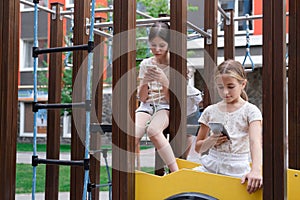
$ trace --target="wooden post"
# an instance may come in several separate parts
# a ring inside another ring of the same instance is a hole
[[[287,186],[286,177],[286,112],[286,61],[285,57],[286,41],[286,31],[285,27],[286,17],[286,1],[274,1],[264,0],[263,3],[263,80],[263,114],[264,118],[263,123],[263,164],[264,186],[263,199],[286,199]]]
[[[233,59],[235,58],[235,37],[234,15],[234,11],[233,9],[229,9],[224,11],[228,14],[229,14],[230,18],[229,20],[225,18],[223,22],[224,24],[224,60]]]
[[[62,62],[62,53],[57,53],[53,54],[50,54],[49,65],[49,71],[48,94],[48,103],[59,103],[61,102]],[[48,110],[47,119],[47,151],[46,153],[47,159],[59,159],[60,147],[60,110]],[[51,21],[50,28],[50,47],[62,47],[63,43],[63,22],[61,17],[60,19],[60,9],[64,6],[59,3],[52,3],[51,8],[56,8],[56,18],[54,19],[50,17]],[[53,200],[58,199],[59,185],[59,165],[46,165],[46,174],[45,195],[45,199]]]
[[[214,89],[214,78],[213,78],[215,66],[217,65],[217,9],[218,1],[216,0],[212,0],[208,1],[205,1],[204,6],[205,7],[204,12],[205,10],[204,17],[204,30],[211,33],[211,38],[205,38],[204,42],[205,42],[204,51],[205,49],[204,56],[204,82],[205,80],[204,97],[203,101],[204,103],[204,107],[206,107],[212,103],[214,103],[215,99],[216,99]]]
[[[16,151],[17,127],[18,97],[18,79],[19,57],[19,8],[20,4],[18,0],[5,0],[0,2],[0,96],[1,94],[0,103],[0,156],[1,160],[0,169],[0,199],[15,199],[16,179]]]
[[[170,140],[174,153],[176,157],[182,157],[186,149],[186,107],[187,73],[187,63],[186,59],[187,47],[187,38],[186,34],[187,26],[187,0],[172,0],[170,3],[171,10],[170,13],[171,14],[170,21],[171,32],[170,47]]]
[[[135,200],[135,173],[134,175],[135,161],[135,126],[134,121],[135,116],[134,112],[136,107],[136,72],[135,68],[136,50],[135,52],[136,35],[135,31],[136,25],[136,0],[130,0],[126,1],[122,0],[114,0],[114,21],[113,56],[113,101],[112,140],[113,145],[112,152],[112,185],[113,193],[112,198],[115,200]]]
[[[80,139],[85,137],[85,124],[86,118],[84,109],[73,109],[73,114],[71,130],[71,160],[84,160],[84,150],[85,152],[84,141]],[[90,1],[75,0],[74,3],[74,45],[82,45],[88,43],[88,34],[86,30],[86,26],[87,22],[86,20],[90,18]],[[88,53],[85,51],[74,51],[73,56],[73,86],[76,78],[76,80],[83,84],[76,86],[82,88],[76,88],[77,93],[76,97],[71,100],[74,102],[84,102],[86,98],[85,88],[86,86],[87,71],[86,69],[87,63],[82,61],[87,58]],[[83,167],[73,166],[71,168],[71,180],[70,199],[78,200],[82,199],[83,189],[84,171]],[[81,119],[81,124],[77,123],[75,128],[74,117],[74,111]],[[80,69],[82,64],[85,69]],[[81,73],[79,74],[79,70]]]
[[[91,119],[91,123],[100,123],[101,125],[102,120],[102,116],[103,94],[103,73],[105,64],[104,59],[105,56],[104,45],[105,38],[96,34],[94,36],[94,43],[95,47],[94,51],[94,55],[93,68],[92,92],[93,92],[92,96],[96,98],[92,98],[92,106]],[[100,166],[101,156],[102,156],[101,152],[97,152],[91,156],[90,165],[90,175],[91,183],[100,184]],[[91,150],[101,150],[101,137],[100,133],[91,133]],[[94,200],[99,199],[99,188],[92,189],[92,199]],[[95,22],[104,22],[103,18],[100,17],[95,19]]]
[[[289,62],[288,67],[288,113],[288,131],[289,163],[289,168],[300,170],[300,124],[300,96],[299,92],[300,88],[300,32],[299,28],[300,26],[300,5],[299,1],[295,0],[289,0],[289,45],[288,58]]]

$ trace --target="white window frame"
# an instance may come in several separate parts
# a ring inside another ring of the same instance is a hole
[[[65,0],[66,9],[67,8],[73,8],[74,6],[74,0]]]
[[[23,12],[34,11],[34,7],[27,5],[26,5],[22,3],[20,3],[20,12]],[[33,3],[33,0],[25,0],[32,3]],[[43,3],[45,4],[48,4],[48,0],[47,0]],[[43,7],[47,7],[49,5],[42,5]],[[41,5],[41,2],[38,4]]]
[[[63,138],[71,138],[71,116],[67,114],[69,113],[66,111],[64,112],[63,121]]]
[[[19,136],[22,137],[33,137],[33,132],[24,132],[25,123],[25,103],[29,103],[27,102],[21,101],[19,102],[20,108],[19,106],[20,111],[19,120],[20,121],[19,128]],[[63,138],[71,138],[71,116],[66,114],[68,113],[66,112],[65,111],[63,118]],[[46,134],[37,133],[37,137],[45,137],[48,135]]]
[[[234,16],[235,18],[237,17],[242,17],[240,16],[239,16],[238,9],[239,5],[239,1],[242,1],[240,0],[233,0],[235,1],[234,6]],[[237,21],[235,21],[235,34],[246,34],[246,30],[239,30],[239,22]],[[224,35],[224,31],[222,30],[221,29],[219,25],[218,28],[218,35]],[[249,0],[252,1],[252,8],[251,12],[253,12],[248,14],[251,15],[252,15],[254,11],[253,8],[254,10],[254,2],[253,0]],[[252,20],[252,29],[249,30],[249,33],[253,33],[254,32],[253,30],[254,26],[254,22]],[[218,12],[218,21],[221,21],[221,14],[222,13]],[[227,1],[231,1],[229,0],[224,0],[224,2]]]
[[[25,67],[26,63],[25,64],[27,53],[29,52],[27,52],[25,47],[26,41],[32,41],[33,43],[33,39],[27,39],[23,38],[25,39],[20,39],[20,72],[33,71],[33,57],[31,56],[32,60],[31,58],[31,67]],[[48,67],[38,67],[37,71],[44,71],[48,70]],[[32,53],[32,47],[27,49],[30,51],[30,56]]]
[[[32,71],[33,69],[33,58],[31,57],[32,58],[31,61],[31,67],[26,67],[27,54],[28,54],[26,46],[27,41],[32,41],[33,43],[33,40],[27,39],[21,39],[20,44],[20,63],[21,63],[20,67],[20,71]],[[31,50],[32,53],[32,48],[30,48]]]
[[[33,132],[24,132],[25,120],[25,103],[27,102],[24,102],[20,101],[20,125],[19,129],[20,131],[19,136],[22,137],[33,137]],[[46,134],[37,133],[37,137],[45,137],[48,135]]]
[[[22,3],[20,3],[20,10],[21,12],[28,11],[33,11],[34,9],[35,8],[28,5],[26,5]],[[32,3],[33,3],[33,0],[25,0]]]

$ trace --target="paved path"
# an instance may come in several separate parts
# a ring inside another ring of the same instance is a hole
[[[30,194],[17,194],[16,196],[16,200],[28,200],[32,199],[32,195]],[[70,197],[69,192],[60,192],[59,195],[59,200],[66,200],[70,199]],[[103,200],[109,200],[109,195],[108,197],[109,193],[107,192],[101,192],[99,193],[100,195],[100,199]],[[38,200],[44,200],[45,198],[45,194],[43,193],[36,193],[35,195],[35,199]]]

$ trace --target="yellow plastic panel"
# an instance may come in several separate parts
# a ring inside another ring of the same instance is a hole
[[[291,200],[293,200],[300,199],[300,171],[298,170],[296,170],[288,169],[287,176],[287,186],[288,184],[287,191],[288,199]]]
[[[253,194],[248,194],[246,190],[246,185],[241,185],[240,179],[216,174],[198,172],[190,169],[200,165],[200,164],[180,159],[176,159],[180,170],[178,172],[172,173],[162,177],[138,171],[136,171],[136,200],[162,200],[180,193],[194,192],[209,195],[215,198],[223,200],[241,199],[246,200],[262,200],[262,189]],[[287,169],[287,200],[293,200],[300,199],[300,170]]]
[[[136,173],[136,200],[162,200],[174,195],[182,193],[190,192],[194,192],[209,195],[218,199],[227,200],[237,199],[250,200],[258,200],[262,199],[262,189],[253,194],[248,194],[246,190],[246,184],[241,185],[241,179],[226,176],[208,173],[198,172],[187,168],[192,168],[198,165],[198,164],[187,161],[181,160],[177,160],[180,170],[162,177],[138,171]]]

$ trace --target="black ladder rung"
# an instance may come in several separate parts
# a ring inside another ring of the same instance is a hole
[[[47,48],[41,49],[37,47],[33,47],[32,50],[32,57],[38,57],[39,54],[55,53],[60,52],[76,51],[81,50],[88,50],[86,51],[91,52],[93,50],[94,46],[94,42],[90,41],[89,40],[88,44],[81,45],[77,45],[69,47],[57,47]]]
[[[67,160],[63,160],[47,159],[38,159],[38,164],[45,164],[60,165],[75,166],[82,166],[84,165],[84,161],[82,160],[71,161]]]
[[[88,186],[88,192],[91,192],[93,188],[94,189],[102,187],[111,187],[112,185],[112,183],[111,182],[107,182],[109,183],[99,184],[89,183]]]
[[[103,134],[107,132],[112,132],[112,125],[110,124],[103,124],[95,123],[91,123],[90,126],[90,131],[95,133],[96,132],[101,132],[99,133]]]
[[[66,160],[48,159],[42,159],[37,157],[39,156],[32,156],[32,166],[37,166],[39,164],[59,165],[72,166],[83,166],[85,170],[88,170],[89,168],[89,159],[79,160]]]
[[[85,102],[73,103],[68,103],[58,104],[60,103],[54,104],[46,104],[33,102],[32,109],[33,112],[38,112],[39,109],[59,109],[76,108],[85,108],[91,105],[90,104],[90,103]]]

